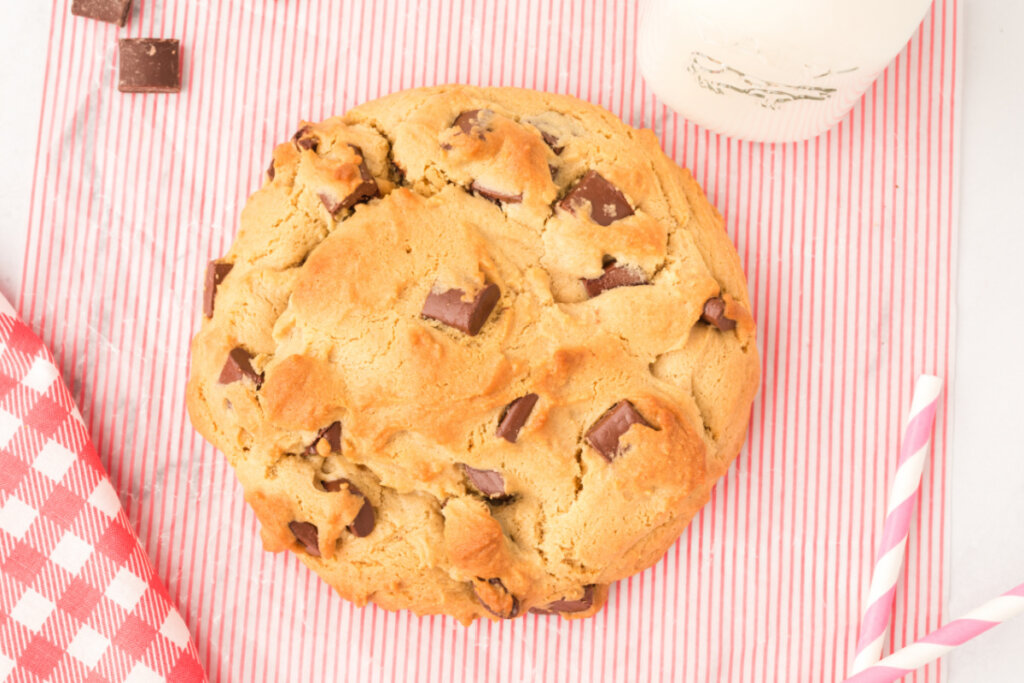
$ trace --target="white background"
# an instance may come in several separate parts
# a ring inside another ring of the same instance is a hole
[[[1024,3],[1004,0],[965,0],[960,40],[963,94],[960,240],[958,271],[958,315],[955,389],[953,407],[952,548],[948,615],[958,615],[1024,580],[1024,402],[1020,397],[1024,376],[1024,357],[1019,340],[1024,334],[1024,213],[1024,73]],[[48,2],[0,2],[0,91],[7,99],[0,104],[0,292],[16,302],[22,266],[50,8]],[[994,630],[950,656],[947,670],[952,683],[1024,681],[1024,618]]]

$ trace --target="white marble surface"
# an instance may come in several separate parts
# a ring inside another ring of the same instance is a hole
[[[951,536],[952,540],[948,615],[957,615],[1024,580],[1024,435],[1018,426],[1024,422],[1019,391],[1024,376],[1024,357],[1019,344],[1024,331],[1024,212],[1020,208],[1024,185],[1024,3],[1001,0],[964,0],[964,21],[961,36],[963,94],[960,241],[958,269],[958,312],[956,374],[951,386],[954,398]],[[36,0],[29,2],[0,2],[0,90],[9,97],[0,107],[0,148],[4,153],[0,168],[0,291],[16,303],[21,274],[43,74],[50,3]],[[949,656],[947,670],[951,683],[1010,683],[1024,680],[1024,618],[996,629]]]

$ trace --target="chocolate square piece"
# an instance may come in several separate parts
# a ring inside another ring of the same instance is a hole
[[[735,329],[736,325],[736,321],[731,319],[726,316],[726,302],[720,297],[714,297],[706,300],[702,313],[701,320],[715,327],[721,331],[729,331]]]
[[[73,0],[71,11],[73,15],[116,24],[124,27],[131,9],[132,0]]]
[[[554,601],[542,607],[531,608],[531,612],[539,614],[575,613],[585,611],[591,608],[593,604],[594,592],[594,585],[589,585],[584,588],[584,593],[582,597],[577,599],[562,599]]]
[[[209,262],[206,273],[204,292],[204,315],[208,318],[212,317],[214,309],[217,288],[233,267],[232,263],[224,262],[215,260]]]
[[[500,290],[495,284],[488,284],[470,301],[463,301],[464,292],[460,289],[452,289],[440,292],[432,289],[424,303],[421,314],[423,318],[433,319],[457,329],[472,336],[476,335],[480,330],[500,298]]]
[[[468,465],[462,464],[461,466],[467,477],[475,488],[490,499],[495,500],[507,499],[507,495],[503,476],[499,473],[492,470],[486,470],[469,467]]]
[[[264,378],[262,374],[255,371],[251,364],[252,355],[242,347],[236,347],[229,354],[218,380],[220,384],[229,384],[246,378],[254,382],[258,390],[261,386]]]
[[[180,51],[179,41],[174,39],[119,39],[119,91],[124,92],[157,93],[179,92],[181,88]]]
[[[631,425],[636,424],[653,429],[652,425],[638,412],[630,401],[622,400],[605,413],[590,429],[585,436],[588,443],[609,462],[621,455],[620,450],[619,440],[629,429]]]

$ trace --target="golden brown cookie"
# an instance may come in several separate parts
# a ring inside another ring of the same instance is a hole
[[[234,246],[208,268],[202,327],[193,342],[187,405],[196,428],[229,458],[260,521],[267,550],[292,550],[348,600],[459,618],[512,618],[531,611],[588,617],[602,608],[609,584],[656,563],[702,504],[740,450],[759,374],[754,325],[740,262],[716,212],[692,178],[663,154],[652,131],[631,129],[605,110],[569,97],[518,89],[445,86],[397,93],[318,124],[303,124],[292,140],[276,147],[264,186],[249,199]]]

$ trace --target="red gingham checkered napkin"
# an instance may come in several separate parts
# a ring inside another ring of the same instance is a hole
[[[90,441],[83,422],[46,346],[23,322],[3,312],[5,302],[0,297],[0,681],[129,681],[134,683],[206,681],[187,628],[141,546]]]

